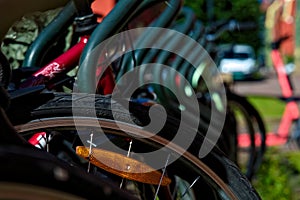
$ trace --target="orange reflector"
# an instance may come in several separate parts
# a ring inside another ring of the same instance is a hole
[[[162,177],[161,186],[166,186],[171,183],[171,179],[165,176],[162,176],[162,173],[154,169],[148,165],[141,162],[132,158],[127,157],[121,154],[101,149],[96,148],[92,148],[91,155],[89,152],[89,148],[82,146],[76,146],[76,154],[86,159],[89,159],[92,164],[106,171],[119,176],[126,179],[131,180],[137,181],[143,183],[151,184],[155,185],[159,185],[161,179]],[[103,163],[110,163],[108,165]]]

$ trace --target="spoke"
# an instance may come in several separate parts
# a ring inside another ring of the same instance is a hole
[[[89,154],[88,159],[89,157],[88,162],[88,167],[87,171],[89,174],[91,165],[90,159],[91,161],[90,157],[91,159],[92,150],[92,146],[96,147],[97,145],[93,143],[93,131],[90,135],[90,140],[87,140],[87,143],[89,143]]]
[[[129,145],[128,152],[127,153],[127,157],[131,156],[130,155],[133,141],[131,138]],[[120,188],[122,188],[124,180],[124,179],[123,177],[120,184]]]
[[[181,198],[185,196],[188,192],[190,189],[191,191],[191,189],[194,185],[200,178],[200,176],[198,176],[193,182],[190,186],[190,187],[186,189],[186,190],[181,197]]]
[[[168,156],[163,170],[160,180],[159,184],[157,188],[157,190],[155,194],[154,200],[158,199],[157,198],[158,193],[161,185],[162,184],[162,180],[163,180],[165,174],[166,168],[168,164],[170,156],[170,154],[168,154]]]
[[[49,136],[47,133],[45,137],[46,137],[46,151],[49,152],[50,152],[49,142],[50,142],[52,138],[50,133]]]
[[[127,153],[127,157],[129,157],[131,152],[132,144],[133,143],[132,138],[129,144],[129,148]]]

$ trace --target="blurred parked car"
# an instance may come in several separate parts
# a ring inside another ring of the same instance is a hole
[[[237,80],[254,79],[261,78],[262,76],[261,72],[262,68],[261,64],[258,63],[253,47],[243,44],[223,44],[225,45],[220,45],[218,51],[218,61],[219,59],[218,65],[220,72],[232,74],[232,76],[233,80]]]

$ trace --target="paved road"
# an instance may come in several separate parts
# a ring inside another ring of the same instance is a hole
[[[270,73],[266,79],[257,81],[250,81],[236,82],[234,86],[234,91],[244,96],[251,95],[263,96],[270,97],[280,97],[282,96],[280,87],[275,73],[274,72],[270,72]],[[280,121],[280,118],[264,118],[265,126],[267,127],[268,131],[268,135],[267,140],[266,142],[268,146],[274,146],[282,145],[286,144],[286,140],[285,138],[281,138],[276,135],[272,134],[273,133],[277,132]],[[296,73],[291,76],[293,85],[294,87],[294,96],[300,97],[300,73]],[[241,136],[240,141],[243,141]],[[263,113],[261,113],[262,115],[263,117]]]
[[[234,90],[238,93],[244,95],[249,95],[270,96],[277,96],[275,97],[281,96],[281,90],[275,73],[274,72],[270,72],[267,78],[262,80],[254,81],[246,81],[236,82],[234,86]],[[300,73],[296,73],[291,76],[294,89],[294,92],[295,96],[299,96],[300,98]]]

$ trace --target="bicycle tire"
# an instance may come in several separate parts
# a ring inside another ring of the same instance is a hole
[[[4,54],[0,51],[0,84],[1,84],[6,88],[7,88],[10,81],[11,75],[11,70],[10,65],[7,59]]]
[[[260,199],[258,195],[245,176],[239,170],[236,165],[231,162],[222,152],[215,148],[202,160],[197,157],[201,144],[204,138],[199,132],[196,137],[197,137],[187,151],[181,152],[182,148],[177,144],[170,142],[170,134],[178,122],[176,119],[168,119],[166,129],[168,134],[164,133],[142,140],[145,144],[150,144],[156,147],[165,145],[170,143],[176,147],[171,150],[177,153],[182,153],[175,167],[171,165],[166,169],[188,181],[195,181],[195,174],[200,173],[204,181],[195,183],[198,187],[192,187],[196,191],[197,199],[206,194],[217,199],[227,198],[232,199]],[[38,108],[34,109],[31,113],[31,118],[28,123],[16,126],[17,131],[24,136],[31,131],[36,132],[36,131],[53,129],[61,127],[74,127],[74,117],[80,118],[82,122],[79,126],[89,126],[89,118],[86,118],[88,113],[95,111],[97,116],[96,120],[106,126],[104,130],[110,134],[116,133],[120,136],[125,134],[115,124],[116,120],[123,124],[127,131],[136,135],[143,136],[147,131],[143,130],[141,127],[146,119],[137,118],[135,113],[139,113],[139,116],[147,116],[148,109],[144,106],[132,104],[132,111],[128,116],[128,113],[122,111],[122,105],[117,102],[112,102],[111,97],[94,95],[79,95],[75,98],[67,94],[56,94],[56,97]],[[115,104],[116,106],[120,107],[120,111],[112,117],[111,108],[111,104]],[[80,116],[72,116],[72,106],[76,105],[77,109],[81,110]],[[208,188],[218,189],[213,191],[203,191]],[[134,125],[129,123],[133,118]],[[95,105],[90,104],[92,98]],[[74,104],[76,100],[81,101]],[[186,173],[188,169],[190,173]],[[126,137],[130,137],[128,134]]]
[[[249,157],[245,173],[249,180],[251,180],[257,171],[261,164],[263,156],[265,152],[266,148],[266,131],[263,119],[253,105],[244,97],[234,93],[230,92],[227,95],[228,100],[228,104],[231,109],[238,109],[239,114],[242,115],[246,123],[246,127],[248,127],[248,131],[245,133],[249,134],[250,140],[250,146],[248,150],[250,154]],[[255,142],[259,141],[258,146]]]
[[[31,148],[13,145],[2,145],[0,148],[0,157],[1,161],[0,170],[0,199],[5,199],[9,200],[16,199],[24,200],[43,199],[58,199],[62,200],[77,199],[93,199],[98,196],[104,199],[132,199],[134,197],[116,187],[109,182],[97,179],[84,171],[58,159],[50,154],[35,148]]]

